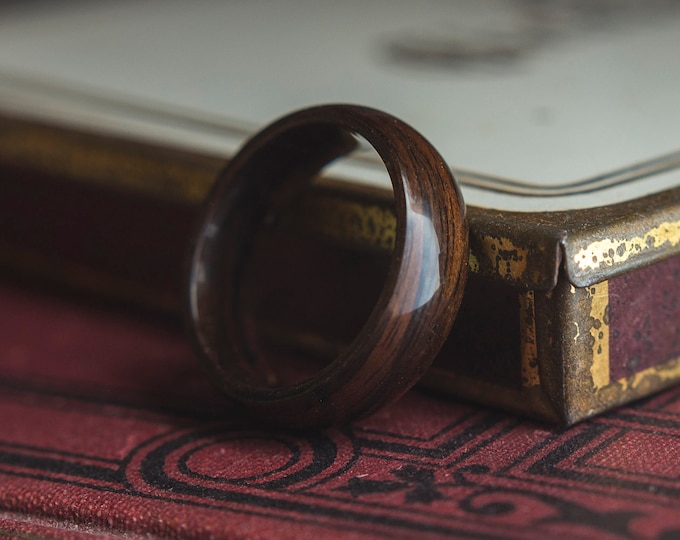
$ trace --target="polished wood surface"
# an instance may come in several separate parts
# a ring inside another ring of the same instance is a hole
[[[426,371],[448,335],[462,297],[467,270],[468,236],[464,205],[451,172],[437,151],[417,132],[396,118],[372,109],[343,105],[329,105],[299,111],[279,120],[254,136],[237,154],[218,179],[206,203],[194,241],[189,267],[186,318],[194,346],[222,390],[268,421],[298,428],[344,421],[369,414],[405,393]],[[354,133],[363,136],[382,157],[393,184],[397,221],[394,251],[384,287],[366,323],[348,347],[321,370],[300,382],[280,386],[276,371],[259,352],[256,325],[248,310],[250,263],[259,241],[269,229],[275,228],[282,211],[301,194],[323,166],[355,149],[357,143]]]

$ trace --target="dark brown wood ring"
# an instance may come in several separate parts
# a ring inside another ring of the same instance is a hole
[[[415,130],[398,119],[377,110],[352,105],[325,105],[295,112],[266,127],[246,143],[221,174],[207,200],[192,247],[186,308],[188,326],[195,348],[220,388],[259,416],[271,422],[290,427],[308,427],[347,421],[369,414],[405,393],[426,371],[448,335],[460,303],[467,271],[468,237],[464,203],[449,168],[437,151]],[[286,190],[303,189],[325,164],[349,153],[357,144],[353,134],[360,134],[376,149],[388,170],[394,189],[397,220],[396,244],[387,280],[369,319],[346,351],[315,375],[293,386],[269,387],[243,336],[239,310],[239,292],[243,269],[257,230],[268,218],[270,206],[279,203]]]

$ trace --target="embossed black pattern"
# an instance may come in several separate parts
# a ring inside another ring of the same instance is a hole
[[[117,460],[91,451],[70,453],[51,448],[48,436],[42,444],[17,444],[0,431],[0,499],[5,510],[20,510],[19,503],[6,498],[15,479],[39,480],[36,486],[62,485],[72,497],[115,497],[132,506],[151,504],[159,515],[170,515],[179,508],[193,508],[226,525],[238,516],[278,521],[298,530],[314,527],[375,537],[416,534],[480,538],[535,538],[569,533],[573,538],[671,538],[679,532],[680,471],[675,460],[680,453],[680,389],[559,433],[505,415],[437,401],[414,393],[384,413],[344,430],[332,429],[295,434],[249,429],[239,422],[217,423],[212,418],[193,417],[77,395],[55,395],[43,388],[13,382],[0,407],[7,415],[15,406],[30,407],[51,418],[56,438],[65,415],[97,417],[105,431],[102,449],[118,440],[118,421],[133,425],[126,437],[140,441]],[[407,422],[387,421],[399,417]],[[429,414],[433,406],[440,414]]]

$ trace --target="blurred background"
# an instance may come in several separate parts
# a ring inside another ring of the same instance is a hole
[[[376,107],[401,117],[426,135],[456,169],[533,184],[565,184],[606,173],[678,150],[680,66],[680,3],[676,1],[431,0],[416,2],[394,1],[202,1],[189,3],[177,1],[70,1],[3,2],[0,8],[0,109],[148,140],[177,145],[217,155],[229,155],[251,130],[293,109],[326,102],[352,102]],[[472,186],[465,188],[469,203],[498,207],[499,199]],[[567,199],[567,206],[593,205],[591,196]],[[520,209],[537,210],[536,204],[519,201]],[[635,196],[621,191],[616,197]],[[676,185],[674,177],[664,185]]]

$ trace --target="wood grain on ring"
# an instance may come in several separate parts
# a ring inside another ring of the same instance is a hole
[[[405,393],[426,371],[448,335],[461,300],[467,269],[468,236],[464,204],[449,168],[436,150],[414,129],[390,115],[372,109],[349,105],[326,105],[295,112],[266,127],[245,144],[217,180],[202,213],[201,223],[193,241],[189,269],[186,319],[195,348],[220,388],[265,420],[290,427],[306,427],[347,421],[368,414]],[[357,145],[353,133],[363,136],[382,157],[394,187],[397,221],[396,243],[387,280],[369,319],[346,351],[312,377],[291,386],[273,387],[243,335],[244,323],[239,298],[243,276],[258,229],[276,217],[276,211],[305,186],[325,164],[349,153]]]

